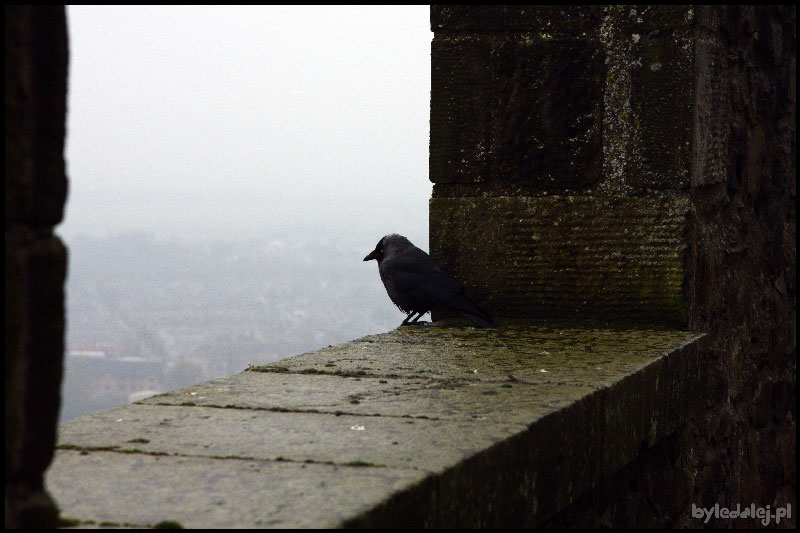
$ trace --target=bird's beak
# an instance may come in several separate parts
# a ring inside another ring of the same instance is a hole
[[[375,259],[377,259],[377,252],[378,251],[374,250],[364,258],[363,261],[367,261]]]

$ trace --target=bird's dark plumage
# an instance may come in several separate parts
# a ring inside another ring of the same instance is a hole
[[[465,296],[463,285],[454,277],[442,269],[427,253],[413,245],[409,240],[399,234],[390,234],[381,239],[373,251],[365,257],[363,261],[377,260],[381,279],[392,302],[408,315],[401,325],[407,324],[413,315],[417,315],[411,323],[417,322],[421,316],[432,309],[441,308],[456,312],[467,318],[480,327],[496,327],[489,315]]]

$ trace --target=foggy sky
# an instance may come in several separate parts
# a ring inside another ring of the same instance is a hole
[[[167,6],[68,6],[70,61],[67,156],[70,189],[65,220],[58,230],[67,240],[76,235],[101,236],[134,230],[191,240],[251,238],[277,234],[289,239],[311,236],[354,246],[364,242],[366,254],[384,233],[400,232],[427,250],[429,185],[428,176],[430,45],[429,6],[347,7],[324,6],[208,7]]]

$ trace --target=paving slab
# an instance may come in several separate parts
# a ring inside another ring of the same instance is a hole
[[[82,520],[87,525],[138,527],[151,527],[166,521],[176,522],[185,528],[284,528],[333,527],[345,520],[369,509],[372,504],[423,479],[426,473],[415,470],[384,468],[359,468],[330,465],[206,458],[202,457],[170,457],[97,451],[83,454],[73,451],[59,451],[47,476],[47,489],[55,495],[64,515]]]
[[[491,329],[452,326],[446,323],[441,325],[398,328],[386,334],[367,336],[354,341],[252,369],[265,372],[315,373],[353,377],[369,376],[419,378],[467,379],[504,382],[511,375],[524,381],[539,383],[586,383],[588,377],[593,384],[603,385],[623,374],[680,346],[694,335],[672,329],[609,327],[574,324],[551,326],[517,324]],[[594,371],[596,376],[587,376],[587,369]]]
[[[287,411],[409,418],[463,420],[487,420],[526,427],[534,418],[544,415],[586,393],[596,389],[599,385],[582,385],[546,380],[537,383],[511,378],[488,382],[472,378],[415,378],[373,377],[351,378],[324,374],[251,371],[154,397],[138,402],[144,405],[208,406],[233,409],[239,408],[260,410]]]
[[[71,449],[80,451],[111,450],[119,452],[192,457],[200,456],[236,459],[350,466],[389,467],[441,472],[455,461],[467,458],[521,431],[525,427],[508,424],[476,423],[468,421],[413,419],[398,420],[393,418],[254,410],[152,405],[134,405],[85,416],[76,424],[65,423],[61,426],[59,440],[61,449]]]

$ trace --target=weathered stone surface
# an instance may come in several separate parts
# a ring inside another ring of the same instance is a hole
[[[490,58],[491,42],[482,38],[464,38],[434,37],[431,48],[432,63],[431,72],[432,85],[431,94],[430,180],[436,182],[462,182],[471,183],[485,181],[489,178],[491,105],[493,91],[490,70]]]
[[[691,328],[708,332],[711,355],[705,388],[720,401],[673,436],[645,451],[634,461],[544,525],[554,527],[667,527],[764,528],[762,519],[712,517],[707,523],[691,516],[692,504],[709,509],[716,505],[729,509],[754,504],[757,508],[796,507],[796,6],[730,6],[692,6],[696,16],[694,140],[690,194],[694,209],[690,245],[692,249],[689,322]],[[776,526],[793,530],[797,523],[795,515]]]
[[[478,184],[490,181],[544,190],[586,187],[598,180],[602,163],[601,143],[603,114],[604,56],[596,42],[585,40],[557,40],[522,35],[506,37],[437,35],[432,42],[432,76],[430,180],[438,184]]]
[[[504,423],[522,425],[527,424],[533,411],[544,414],[559,406],[566,405],[573,394],[591,391],[582,384],[573,384],[569,389],[556,385],[557,380],[543,379],[530,383],[541,396],[535,403],[518,395],[508,377],[492,382],[457,377],[434,379],[421,377],[409,380],[392,378],[393,374],[370,378],[345,378],[334,376],[320,375],[314,380],[296,376],[291,372],[279,381],[270,376],[250,376],[211,382],[214,387],[197,386],[191,389],[197,396],[187,401],[183,393],[163,395],[143,401],[146,405],[180,405],[191,403],[201,406],[236,406],[250,409],[279,411],[289,409],[309,413],[324,413],[336,415],[387,416],[402,418],[465,421],[478,419],[491,421],[498,409],[507,409],[508,413],[504,416]],[[315,369],[304,368],[298,372],[303,376],[318,373]]]
[[[695,66],[696,76],[696,110],[697,116],[693,123],[693,142],[691,186],[697,187],[719,183],[726,180],[726,168],[727,164],[725,151],[730,141],[731,129],[728,119],[731,114],[731,102],[728,84],[725,79],[727,59],[724,48],[704,34],[697,37]]]
[[[686,240],[690,210],[688,198],[679,194],[651,194],[643,197],[619,196],[558,196],[479,198],[435,198],[431,200],[430,240],[433,257],[465,284],[469,296],[495,316],[535,318],[587,318],[681,325],[686,323]]]
[[[52,234],[52,226],[61,221],[66,193],[64,156],[67,66],[66,18],[64,6],[5,6],[5,9],[5,401],[5,527],[10,528],[51,528],[56,526],[58,510],[43,487],[43,474],[53,456],[64,348],[64,283],[66,272],[66,251],[60,240]]]
[[[493,152],[496,158],[495,168],[500,180],[508,182],[521,182],[541,190],[585,187],[599,179],[602,162],[601,142],[603,115],[603,89],[605,81],[604,54],[596,42],[581,40],[542,40],[522,37],[506,40],[497,46],[497,100],[493,125]]]
[[[348,518],[369,509],[374,502],[425,478],[425,472],[413,470],[259,461],[232,458],[180,457],[95,451],[82,454],[76,451],[60,451],[48,475],[47,487],[57,498],[67,518],[83,520],[83,525],[135,527],[152,527],[166,520],[192,529],[279,528],[333,528]]]
[[[494,194],[627,194],[638,189],[687,189],[693,157],[698,151],[693,145],[695,99],[695,41],[699,31],[693,6],[618,6],[588,7],[520,6],[433,6],[432,18],[435,35],[432,47],[431,159],[430,178],[435,184],[435,194],[442,196]],[[466,194],[448,192],[449,188],[465,189],[469,184],[475,189]]]
[[[635,187],[674,189],[688,189],[691,165],[694,100],[694,35],[686,31],[653,30],[649,34],[632,34],[634,63],[631,70],[631,108],[635,125],[632,142],[633,149],[629,155],[628,183]]]
[[[690,27],[697,23],[697,7],[692,5],[629,5],[624,8],[628,30],[637,31],[643,31],[647,32],[657,30],[664,31]]]
[[[360,465],[375,467],[401,468],[423,472],[439,472],[451,462],[465,459],[515,434],[524,428],[504,420],[496,421],[484,420],[478,425],[474,419],[448,420],[444,418],[405,418],[401,420],[378,407],[373,409],[378,415],[335,414],[332,410],[312,412],[302,407],[287,407],[285,411],[254,407],[247,397],[231,399],[237,408],[202,407],[200,403],[193,410],[186,405],[139,404],[85,416],[77,423],[66,423],[60,428],[59,441],[62,449],[108,448],[120,452],[163,453],[171,455],[237,458],[272,462],[321,463],[343,466]],[[256,376],[265,388],[275,388],[275,375]],[[327,381],[303,376],[293,382]],[[291,405],[300,404],[296,394],[289,398]]]
[[[527,31],[545,32],[549,34],[574,36],[594,30],[602,17],[602,6],[550,5],[433,5],[431,9],[431,29],[435,32],[504,32]]]
[[[403,327],[384,334],[370,336],[254,369],[258,372],[332,376],[366,380],[378,377],[408,380],[400,386],[406,388],[415,380],[464,381],[478,383],[514,384],[508,374],[531,386],[552,385],[578,385],[586,383],[585,370],[589,360],[596,373],[593,377],[601,388],[608,384],[602,379],[630,371],[667,350],[675,349],[684,343],[687,333],[661,328],[627,328],[575,323],[526,325],[517,323],[504,324],[498,329],[484,329],[459,327],[457,322],[446,321],[423,327]],[[600,351],[607,355],[599,366],[593,355]]]
[[[670,435],[703,401],[702,335],[661,329],[615,329],[586,325],[542,326],[515,324],[489,331],[448,325],[408,327],[313,352],[119,408],[69,421],[60,428],[60,450],[48,475],[48,485],[64,509],[64,515],[85,524],[106,522],[142,526],[172,519],[191,527],[429,526],[534,525],[635,457],[641,445]]]
[[[796,505],[796,459],[783,450],[796,448],[796,6],[703,6],[697,8],[707,28],[709,56],[720,59],[722,71],[703,78],[716,87],[717,95],[700,86],[703,107],[721,103],[721,108],[700,115],[717,120],[718,130],[707,128],[709,152],[701,169],[705,174],[693,176],[692,200],[697,212],[691,245],[694,251],[695,284],[690,311],[690,327],[710,332],[712,352],[715,356],[711,386],[723,390],[730,401],[723,402],[681,433],[680,448],[705,451],[692,457],[686,468],[694,481],[690,500],[710,508],[716,503],[735,509],[736,502],[754,502],[758,506]],[[736,520],[735,527],[764,527],[758,520]],[[731,527],[732,520],[711,519],[710,527]],[[760,405],[773,390],[778,393],[767,410]],[[679,524],[694,524],[687,511]],[[796,518],[781,525],[792,529]]]
[[[641,189],[688,189],[693,152],[693,131],[694,111],[696,14],[692,6],[620,6],[604,6],[604,15],[598,36],[605,54],[607,74],[604,92],[604,122],[603,126],[604,174],[594,192],[624,194]]]

